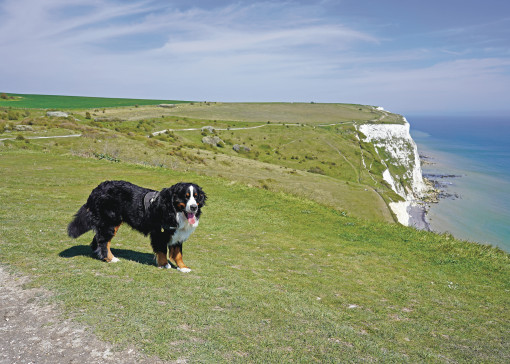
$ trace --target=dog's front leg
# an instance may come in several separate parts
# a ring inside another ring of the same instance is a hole
[[[170,266],[170,265],[167,258],[167,253],[165,252],[155,252],[156,256],[157,266],[160,268],[169,268]]]
[[[168,269],[172,267],[168,260],[167,255],[168,250],[167,245],[170,238],[169,233],[159,231],[151,232],[150,238],[151,236],[151,245],[156,256],[156,260],[158,268],[166,268]]]
[[[176,263],[177,267],[177,268],[180,272],[187,273],[191,271],[191,269],[184,264],[182,256],[182,244],[178,244],[170,246],[170,256],[172,260]]]

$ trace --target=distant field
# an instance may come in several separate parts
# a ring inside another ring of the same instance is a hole
[[[136,99],[114,98],[90,97],[70,96],[48,95],[18,94],[9,94],[6,95],[15,97],[15,100],[9,100],[0,99],[0,107],[28,108],[43,109],[51,109],[55,108],[62,109],[78,109],[99,108],[122,107],[140,105],[155,105],[165,103],[169,104],[186,103],[186,101],[166,100]]]
[[[171,109],[164,109],[147,106],[136,110],[115,109],[107,110],[105,116],[120,118],[126,120],[135,120],[145,117],[173,116],[220,121],[236,121],[266,123],[266,122],[283,123],[330,124],[344,122],[367,122],[390,123],[403,123],[403,118],[399,115],[379,110],[371,106],[348,104],[275,103],[224,103],[204,102],[202,103],[187,103]]]

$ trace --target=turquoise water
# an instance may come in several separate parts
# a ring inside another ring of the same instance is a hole
[[[428,216],[433,231],[448,232],[461,239],[494,245],[510,253],[510,117],[451,117],[409,116],[407,118],[411,126],[411,135],[416,142],[421,155],[425,155],[431,164],[424,164],[422,168],[425,175],[435,175],[434,179],[441,183],[443,190],[450,196],[441,199],[439,203],[431,205]]]

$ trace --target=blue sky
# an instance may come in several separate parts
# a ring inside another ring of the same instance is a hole
[[[0,91],[5,92],[217,101],[343,102],[376,105],[398,113],[510,113],[510,2],[499,0],[428,0],[246,1],[54,0],[0,0]]]

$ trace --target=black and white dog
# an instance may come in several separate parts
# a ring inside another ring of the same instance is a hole
[[[159,192],[138,186],[125,181],[106,181],[97,186],[91,193],[86,203],[78,210],[73,220],[68,226],[69,237],[76,238],[90,230],[95,232],[91,247],[94,254],[98,259],[108,262],[117,262],[118,258],[114,257],[110,249],[110,242],[123,222],[145,235],[150,235],[151,244],[156,257],[158,267],[165,268],[172,268],[167,256],[176,264],[178,271],[189,273],[190,269],[183,263],[182,254],[182,245],[198,226],[202,207],[208,197],[198,185],[191,183],[178,183],[169,188],[165,188]]]

